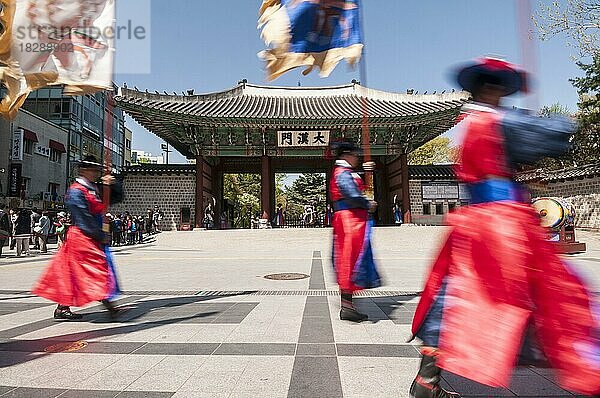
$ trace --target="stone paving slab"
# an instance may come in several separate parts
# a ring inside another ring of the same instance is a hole
[[[356,325],[338,320],[340,300],[331,267],[329,230],[244,231],[176,233],[163,233],[150,245],[117,249],[118,270],[127,293],[119,302],[132,308],[116,321],[108,318],[98,303],[79,310],[86,316],[81,322],[56,322],[51,317],[55,305],[28,292],[50,257],[23,259],[4,258],[0,260],[0,397],[273,397],[406,397],[420,360],[416,342],[408,344],[410,325],[428,267],[446,230],[429,226],[376,229],[374,250],[385,281],[384,287],[366,292],[356,299],[358,308],[369,315],[371,321]],[[575,397],[558,386],[551,370],[523,367],[515,371],[511,384],[506,389],[492,389],[444,372],[443,385],[468,397]],[[581,271],[587,274],[595,290],[600,291],[600,235],[580,232],[579,239],[588,242],[588,253],[567,258]],[[310,274],[310,278],[299,281],[270,281],[262,277],[267,273],[298,272]],[[80,341],[86,345],[72,352],[50,353],[45,350]]]

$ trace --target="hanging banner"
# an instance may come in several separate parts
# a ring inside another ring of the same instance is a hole
[[[11,164],[10,168],[9,179],[9,197],[20,197],[22,180],[22,164]]]
[[[22,129],[18,129],[13,132],[13,135],[11,145],[11,161],[23,161],[24,141],[24,132]]]
[[[261,36],[269,48],[258,55],[266,62],[268,80],[274,80],[289,70],[303,66],[308,68],[302,73],[307,74],[315,67],[319,68],[321,77],[328,77],[340,61],[346,59],[349,64],[354,65],[358,63],[361,57],[363,48],[363,40],[360,25],[360,0],[263,0],[260,12],[259,28],[262,32]]]
[[[0,113],[12,119],[31,91],[51,85],[64,85],[65,94],[82,94],[99,90],[112,90],[112,81],[115,31],[115,0],[1,0],[0,24],[4,29],[0,29],[0,72],[0,77],[7,89],[7,93],[0,106]]]

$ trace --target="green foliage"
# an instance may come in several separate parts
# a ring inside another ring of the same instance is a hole
[[[261,178],[260,174],[225,174],[223,188],[224,198],[235,205],[235,218],[233,222],[234,227],[243,227],[248,228],[250,224],[249,217],[260,212]]]
[[[324,214],[326,207],[326,200],[327,196],[326,181],[325,175],[316,173],[304,173],[285,191],[285,196],[287,200],[287,216],[298,217],[304,213],[304,205],[313,204],[318,214]],[[282,203],[285,207],[286,203]]]
[[[545,158],[535,164],[535,168],[542,168],[548,170],[555,170],[573,166],[573,153],[569,153],[559,158]],[[545,106],[540,109],[539,114],[542,117],[564,116],[569,117],[573,116],[571,111],[565,106],[559,103],[556,103],[549,106]]]
[[[438,137],[433,139],[409,154],[408,161],[410,165],[420,165],[441,164],[454,163],[456,156],[456,149],[450,147],[451,141],[448,137]]]
[[[600,53],[596,53],[593,57],[592,61],[589,65],[578,61],[578,65],[584,72],[584,76],[572,80],[573,84],[578,90],[580,97],[578,118],[579,126],[574,138],[574,147],[573,160],[578,165],[582,165],[588,163],[597,163],[600,159]]]

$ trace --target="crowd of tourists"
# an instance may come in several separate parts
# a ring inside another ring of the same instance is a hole
[[[161,222],[163,215],[157,205],[154,210],[150,209],[143,215],[137,215],[127,212],[120,214],[113,214],[109,213],[105,216],[110,224],[110,242],[112,246],[117,246],[132,245],[144,243],[144,239],[150,236],[161,232]]]
[[[48,242],[50,238],[55,237],[59,248],[64,242],[67,228],[69,224],[69,215],[65,212],[51,213],[47,211],[40,211],[36,208],[30,209],[7,209],[4,204],[0,204],[0,257],[2,254],[4,247],[8,244],[10,250],[16,250],[16,256],[30,255],[32,250],[36,250],[42,253],[48,253]]]
[[[48,245],[50,241],[56,241],[58,250],[64,244],[71,221],[71,214],[63,211],[59,212],[40,211],[36,208],[30,209],[7,209],[5,204],[0,204],[0,258],[6,246],[11,250],[15,250],[16,257],[29,256],[35,251],[43,254],[48,252]],[[106,218],[110,224],[110,246],[133,245],[143,243],[147,237],[161,232],[160,226],[163,215],[158,206],[153,210],[149,208],[144,216],[133,215],[128,212],[117,215],[107,214]]]

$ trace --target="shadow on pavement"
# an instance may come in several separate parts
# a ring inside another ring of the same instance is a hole
[[[214,316],[224,311],[210,311],[195,313],[185,316],[159,319],[141,323],[135,323],[127,324],[153,310],[163,308],[175,308],[189,304],[210,301],[216,299],[238,296],[240,294],[231,294],[229,295],[169,298],[140,301],[117,319],[111,319],[106,312],[81,312],[84,316],[83,320],[68,322],[73,323],[111,324],[120,323],[125,325],[111,327],[87,332],[75,333],[39,339],[27,340],[0,340],[0,368],[8,367],[40,358],[50,354],[45,352],[45,348],[62,343],[75,342],[120,335],[147,330],[160,326],[169,325],[196,319]],[[59,322],[48,325],[51,327]],[[146,344],[140,342],[140,346]],[[11,352],[10,356],[5,354]],[[86,352],[82,349],[81,353]]]

